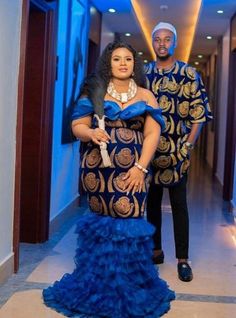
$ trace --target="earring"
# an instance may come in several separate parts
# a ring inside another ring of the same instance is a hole
[[[135,74],[133,71],[131,75],[133,78]]]

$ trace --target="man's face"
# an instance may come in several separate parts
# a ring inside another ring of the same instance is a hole
[[[152,40],[153,48],[157,57],[162,60],[166,60],[171,56],[175,53],[174,52],[176,45],[175,35],[169,30],[165,29],[160,29],[155,32]]]

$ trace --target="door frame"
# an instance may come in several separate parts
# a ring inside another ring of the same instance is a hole
[[[19,256],[20,234],[21,196],[21,187],[22,147],[22,143],[24,100],[24,86],[25,74],[26,60],[27,38],[29,23],[30,5],[32,4],[43,10],[49,10],[53,8],[55,11],[56,2],[50,3],[43,0],[22,0],[22,15],[20,37],[20,53],[19,64],[18,87],[17,109],[16,130],[16,140],[15,175],[14,209],[13,232],[13,242],[14,264],[14,272],[17,272],[19,268]],[[44,241],[47,237],[49,225],[49,212],[40,219],[40,226],[44,227],[44,233],[46,233],[46,238],[44,234]],[[53,22],[50,14],[49,23],[54,23],[53,36],[56,37],[57,27],[57,11],[54,17],[55,21]],[[49,65],[53,68],[49,71],[51,79],[56,77],[56,57],[55,59],[55,65]],[[55,40],[52,47],[49,48],[55,52],[55,58],[56,56],[56,40]],[[46,96],[47,98],[51,98],[53,106],[54,94],[54,89],[51,96]],[[52,116],[53,112],[52,108],[47,116]],[[46,81],[47,86],[53,83],[47,80]],[[49,174],[51,172],[51,162],[49,162],[50,168]],[[52,45],[50,42],[49,45]]]

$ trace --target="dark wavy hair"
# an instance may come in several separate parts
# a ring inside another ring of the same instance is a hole
[[[139,56],[137,52],[132,46],[127,43],[120,40],[116,40],[113,42],[108,44],[103,51],[97,63],[95,73],[102,79],[106,85],[108,85],[110,80],[112,77],[111,62],[111,58],[113,51],[119,48],[125,48],[131,52],[133,56],[134,60],[134,76],[132,77],[138,86],[146,87],[145,86],[145,79],[143,63]]]
[[[94,85],[98,84],[103,87],[104,93],[105,97],[105,92],[110,81],[112,77],[111,58],[113,51],[119,48],[125,48],[129,50],[132,54],[134,59],[134,71],[133,69],[134,76],[132,77],[138,86],[146,87],[146,82],[143,63],[139,56],[137,52],[132,46],[125,42],[120,40],[116,40],[108,44],[103,51],[97,62],[96,67],[94,73],[88,75],[84,80],[81,86],[80,92],[78,98],[82,96],[82,95],[86,95],[90,98],[93,88],[94,90]]]
[[[102,114],[103,104],[104,98],[106,93],[107,87],[112,77],[111,58],[113,51],[119,48],[125,48],[129,50],[132,54],[134,59],[134,67],[133,71],[134,75],[132,77],[138,86],[146,87],[146,79],[145,79],[143,63],[135,49],[130,45],[120,40],[116,40],[110,43],[106,46],[98,60],[94,73],[88,75],[84,80],[81,86],[80,92],[75,102],[83,95],[87,96],[95,107],[95,112]]]

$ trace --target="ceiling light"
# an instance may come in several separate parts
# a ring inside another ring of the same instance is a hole
[[[208,36],[206,37],[208,40],[212,39],[212,36]]]
[[[197,61],[193,64],[198,65],[199,65],[199,62]]]
[[[148,59],[147,61],[145,58],[144,63],[148,63]]]
[[[138,52],[139,55],[143,55],[143,52],[139,51],[141,52]]]
[[[125,36],[129,37],[130,35],[131,37],[131,33],[125,33]]]
[[[219,14],[223,14],[225,12],[222,10],[218,10],[217,13]]]
[[[164,11],[168,10],[168,6],[166,5],[160,5],[160,10]]]
[[[110,13],[115,13],[117,11],[115,9],[111,8],[108,10]]]
[[[199,58],[201,58],[199,59],[203,58],[203,55],[199,54],[198,57]]]

